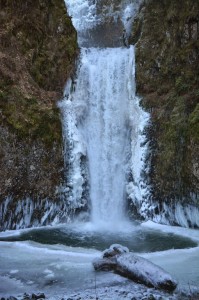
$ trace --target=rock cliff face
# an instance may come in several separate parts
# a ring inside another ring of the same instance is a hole
[[[57,186],[63,182],[63,165],[62,144],[61,123],[56,103],[62,96],[62,91],[67,78],[72,74],[78,52],[76,37],[76,32],[73,27],[70,19],[67,15],[64,1],[60,0],[0,0],[0,117],[0,200],[2,211],[1,221],[5,223],[5,197],[13,197],[6,212],[16,209],[16,202],[27,198],[44,200],[48,198],[55,201],[58,196],[55,192]],[[7,213],[7,220],[10,215]]]
[[[149,217],[159,221],[188,226],[199,226],[199,197],[199,83],[199,2],[192,0],[185,1],[169,0],[149,0],[144,2],[135,21],[131,38],[131,43],[136,43],[137,81],[138,92],[142,98],[142,104],[151,114],[151,125],[148,129],[148,135],[150,143],[150,153],[148,160],[151,166],[148,183],[151,187],[151,201],[154,205],[146,212]],[[178,219],[182,213],[185,224]],[[184,209],[189,206],[189,213]],[[180,211],[176,212],[179,207]]]

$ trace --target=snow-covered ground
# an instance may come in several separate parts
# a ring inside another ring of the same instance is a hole
[[[96,294],[99,299],[134,299],[147,299],[150,293],[156,295],[156,299],[162,295],[167,299],[184,299],[178,294],[170,295],[166,295],[162,292],[156,291],[134,283],[113,273],[99,272],[95,272],[92,265],[92,260],[101,255],[101,251],[92,249],[59,245],[46,245],[30,241],[17,242],[0,241],[0,297],[13,295],[17,296],[21,295],[25,292],[30,293],[44,292],[48,299],[81,299],[96,299]],[[199,247],[189,249],[171,250],[139,254],[162,267],[177,279],[180,289],[186,290],[186,292],[193,291],[199,286]],[[199,244],[199,230],[194,230],[160,225],[150,222],[141,224],[155,230],[188,236]],[[4,232],[0,236],[11,236],[12,232]],[[21,231],[13,233],[20,236]]]
[[[158,297],[165,294],[161,292],[133,283],[126,279],[115,274],[106,272],[95,272],[92,266],[92,260],[101,254],[99,251],[77,248],[66,247],[59,245],[53,246],[42,245],[32,242],[0,242],[1,249],[0,260],[1,269],[0,272],[0,296],[8,296],[12,295],[20,299],[25,291],[29,294],[33,293],[44,292],[48,299],[81,299],[96,299],[96,295],[101,299],[132,299],[135,295],[137,300],[145,296],[150,294],[154,294]],[[176,299],[175,295],[170,299]]]
[[[143,227],[152,229],[167,233],[171,233],[180,235],[186,237],[188,237],[195,241],[199,244],[199,229],[193,229],[176,226],[164,225],[152,222],[153,221],[146,221],[148,222],[144,222],[140,225]]]
[[[164,251],[145,254],[142,256],[162,267],[167,271],[171,273],[179,282],[180,286],[188,290],[189,289],[194,286],[199,288],[199,247],[194,247],[196,248],[173,250],[175,249]],[[142,224],[142,226],[153,229],[160,230],[163,232],[176,234],[190,238],[199,244],[199,230],[194,229],[190,229],[179,227],[174,227],[166,225],[162,225],[151,222],[153,221],[149,221]]]

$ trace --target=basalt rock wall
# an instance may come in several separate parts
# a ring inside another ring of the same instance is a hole
[[[149,142],[149,154],[146,162],[151,166],[148,178],[148,184],[151,189],[151,195],[148,201],[151,202],[150,208],[145,211],[143,215],[158,221],[189,226],[199,226],[199,217],[198,213],[199,199],[199,77],[199,2],[192,0],[185,1],[171,0],[149,0],[144,2],[134,23],[132,34],[129,42],[136,44],[136,80],[138,93],[142,98],[142,106],[151,113],[151,123],[147,131]],[[190,206],[190,216],[182,209]],[[180,215],[185,221],[184,225],[175,215]],[[178,213],[176,207],[180,208]],[[192,221],[191,213],[194,217]]]
[[[61,122],[56,102],[61,99],[65,83],[68,77],[72,75],[75,68],[75,62],[78,52],[76,32],[66,11],[64,0],[37,0],[33,1],[27,0],[0,0],[0,7],[0,203],[3,208],[6,197],[10,197],[8,211],[12,211],[12,203],[28,198],[40,200],[56,201],[59,197],[59,188],[63,181],[63,166]],[[3,222],[6,213],[0,217]]]

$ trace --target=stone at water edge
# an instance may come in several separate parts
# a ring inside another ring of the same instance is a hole
[[[116,262],[115,258],[107,259],[109,258],[98,258],[94,259],[92,263],[93,263],[94,269],[97,271],[111,271],[116,270]]]
[[[32,293],[32,295],[30,294],[24,293],[23,298],[23,300],[36,300],[45,299],[46,297],[44,293],[36,293],[38,294]]]
[[[114,255],[119,255],[125,253],[129,253],[129,249],[128,248],[123,246],[119,244],[114,244],[110,246],[110,248],[103,251],[102,256],[104,258],[108,258],[116,256]]]
[[[112,244],[109,249],[104,250],[102,253],[102,258],[98,258],[92,262],[95,269],[96,270],[110,271],[114,269],[116,267],[116,263],[115,256],[118,255],[119,255],[130,252],[129,251],[129,249],[119,244]]]
[[[177,283],[171,276],[171,275],[161,268],[153,263],[146,259],[133,254],[133,253],[129,252],[128,248],[122,246],[117,244],[113,244],[109,249],[105,250],[102,254],[102,258],[98,258],[93,261],[93,266],[96,271],[113,271],[118,274],[133,280],[133,281],[141,283],[147,286],[165,290],[168,291],[172,291],[176,289]]]
[[[36,294],[33,293],[32,295],[32,299],[34,300],[41,299],[45,299],[45,294],[44,293]]]

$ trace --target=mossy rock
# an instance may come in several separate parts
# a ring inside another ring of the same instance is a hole
[[[142,97],[142,103],[143,107],[151,112],[151,122],[153,129],[148,131],[153,133],[149,137],[152,141],[150,145],[152,153],[150,157],[152,166],[149,180],[152,185],[152,193],[154,198],[163,201],[170,202],[175,195],[176,200],[186,198],[188,203],[191,200],[189,196],[190,192],[199,194],[199,179],[194,171],[194,165],[199,164],[199,140],[199,125],[198,112],[199,92],[198,88],[199,84],[199,2],[192,0],[185,1],[169,0],[157,1],[159,0],[147,0],[136,19],[133,27],[131,40],[136,42],[136,76],[138,92]]]
[[[56,107],[56,102],[61,96],[67,78],[73,73],[78,50],[76,32],[72,25],[71,19],[67,14],[64,1],[60,0],[49,1],[49,0],[24,1],[6,0],[1,0],[1,19],[0,23],[2,31],[1,36],[2,42],[0,48],[3,54],[0,59],[0,72],[1,76],[0,85],[0,107],[2,116],[1,120],[1,124],[8,125],[10,129],[14,131],[19,138],[39,139],[49,145],[55,142],[61,142],[61,123],[58,110]]]
[[[71,19],[67,14],[65,5],[63,0],[0,0],[0,54],[0,172],[0,202],[5,200],[7,196],[12,196],[15,201],[29,197],[33,199],[56,199],[55,188],[63,182],[64,175],[63,170],[64,165],[63,157],[61,121],[56,102],[62,98],[65,82],[73,73],[75,69],[75,62],[79,52],[77,42],[76,32],[72,25]]]

